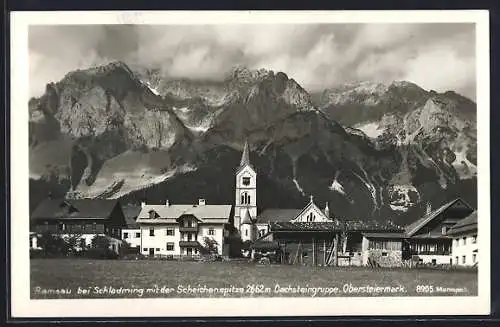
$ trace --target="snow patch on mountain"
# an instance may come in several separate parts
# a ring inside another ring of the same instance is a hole
[[[392,210],[406,212],[412,207],[420,201],[420,196],[418,191],[414,186],[410,184],[404,185],[393,185],[388,188],[388,193],[390,201],[390,207]]]
[[[162,96],[161,95],[157,88],[153,87],[150,82],[146,81],[141,81],[143,84],[147,86],[150,91],[154,94],[158,96]]]
[[[457,152],[454,152],[456,157],[452,164],[453,166],[459,173],[461,179],[467,179],[477,175],[477,166],[472,163],[467,159],[465,150]]]
[[[371,123],[358,124],[354,126],[353,127],[360,130],[366,135],[371,138],[376,138],[384,133],[384,128],[380,126],[381,125],[377,122],[369,122]]]
[[[332,183],[330,187],[328,188],[331,190],[339,193],[343,195],[346,195],[344,188],[337,180],[336,178]]]
[[[294,177],[293,180],[293,181],[298,191],[304,196],[305,196],[305,192],[304,191],[298,182]]]

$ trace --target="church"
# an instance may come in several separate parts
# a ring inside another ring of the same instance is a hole
[[[330,211],[328,202],[321,208],[316,204],[312,194],[305,207],[294,209],[267,208],[261,211],[257,206],[258,186],[258,173],[250,160],[250,148],[247,140],[244,147],[239,167],[236,168],[234,226],[239,233],[243,242],[251,243],[252,254],[279,253],[279,262],[285,264],[296,264],[319,265],[393,267],[419,265],[453,264],[452,255],[452,235],[448,233],[453,230],[453,226],[465,219],[475,211],[472,207],[459,198],[444,204],[434,211],[429,209],[424,216],[406,227],[399,226],[388,220],[383,222],[364,220],[348,220],[337,217]]]

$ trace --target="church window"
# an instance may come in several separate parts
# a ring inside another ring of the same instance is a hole
[[[251,197],[247,192],[243,192],[245,193],[242,193],[241,198],[241,204],[250,204],[251,202]]]
[[[307,221],[309,222],[313,222],[315,219],[315,215],[313,213],[309,213],[307,217]]]
[[[243,177],[243,185],[247,186],[250,185],[250,177]]]

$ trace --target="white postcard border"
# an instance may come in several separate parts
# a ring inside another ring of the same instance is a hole
[[[191,12],[187,11],[167,12],[12,12],[11,17],[11,180],[11,217],[7,217],[11,223],[11,313],[13,318],[44,317],[169,317],[226,316],[327,316],[360,315],[481,315],[490,314],[490,225],[489,94],[489,14],[486,10],[440,11],[339,11],[334,12],[318,11],[289,11]],[[391,297],[275,298],[117,299],[31,300],[29,287],[30,275],[28,249],[29,213],[28,196],[29,192],[28,123],[29,75],[28,62],[28,25],[122,24],[166,24],[243,24],[328,23],[422,23],[427,22],[454,23],[476,23],[477,96],[478,154],[478,208],[480,215],[478,222],[479,247],[482,259],[478,271],[478,296],[466,297]]]

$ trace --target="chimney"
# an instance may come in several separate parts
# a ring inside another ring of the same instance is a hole
[[[201,199],[200,197],[198,204],[198,205],[202,206],[206,204],[205,199]]]
[[[146,204],[146,202],[142,201],[141,204],[141,208],[144,208]]]
[[[169,204],[169,202],[168,198],[165,202],[165,204],[168,208]]]

